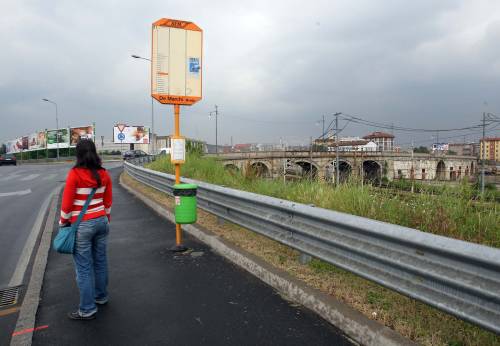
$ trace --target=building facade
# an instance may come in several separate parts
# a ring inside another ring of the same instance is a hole
[[[378,145],[377,146],[377,150],[380,151],[393,151],[394,147],[394,140],[395,136],[394,135],[382,132],[377,131],[369,134],[362,138],[373,142]]]
[[[450,143],[448,146],[448,150],[456,153],[456,155],[467,156],[478,156],[479,153],[477,143]]]
[[[480,144],[480,158],[481,160],[485,159],[486,160],[500,162],[500,137],[494,137],[490,138],[487,138],[481,139]]]

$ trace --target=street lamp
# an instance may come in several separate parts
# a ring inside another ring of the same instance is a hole
[[[218,147],[218,107],[219,106],[215,105],[215,110],[210,112],[209,113],[209,120],[213,113],[214,115],[215,113],[216,127],[215,135],[216,145],[216,154],[217,156],[219,152]]]
[[[55,105],[56,115],[56,135],[57,153],[57,159],[59,162],[59,134],[58,115],[58,110],[57,103],[54,102],[46,98],[41,99],[46,102],[53,103],[51,104]]]
[[[151,140],[154,139],[154,100],[152,96],[151,99],[151,130],[152,136]],[[147,60],[147,61],[151,62],[151,59],[142,57],[137,55],[131,55],[132,58],[137,59]],[[152,151],[154,154],[155,150],[155,142],[157,140],[155,140],[153,141],[152,142]]]

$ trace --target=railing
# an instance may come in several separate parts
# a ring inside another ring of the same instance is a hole
[[[310,206],[183,178],[183,182],[198,184],[198,205],[204,210],[298,250],[425,303],[496,333],[500,333],[500,250],[476,244],[426,233],[413,229],[338,212]],[[158,190],[171,194],[175,176],[143,168],[139,165],[155,158],[145,158],[126,162],[124,166],[127,173],[139,181]]]

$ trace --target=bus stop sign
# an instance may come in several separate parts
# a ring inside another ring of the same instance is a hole
[[[166,104],[191,105],[202,99],[202,52],[203,34],[201,28],[192,22],[170,19],[160,19],[152,24],[151,96],[161,103]]]

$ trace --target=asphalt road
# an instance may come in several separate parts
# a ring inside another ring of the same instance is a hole
[[[0,251],[1,255],[0,270],[0,289],[11,286],[23,284],[23,275],[39,230],[34,227],[36,222],[44,218],[42,214],[39,218],[39,213],[49,195],[64,182],[71,164],[61,164],[0,166]],[[122,162],[112,162],[104,165],[108,167],[117,167]],[[19,268],[16,274],[16,267]]]

